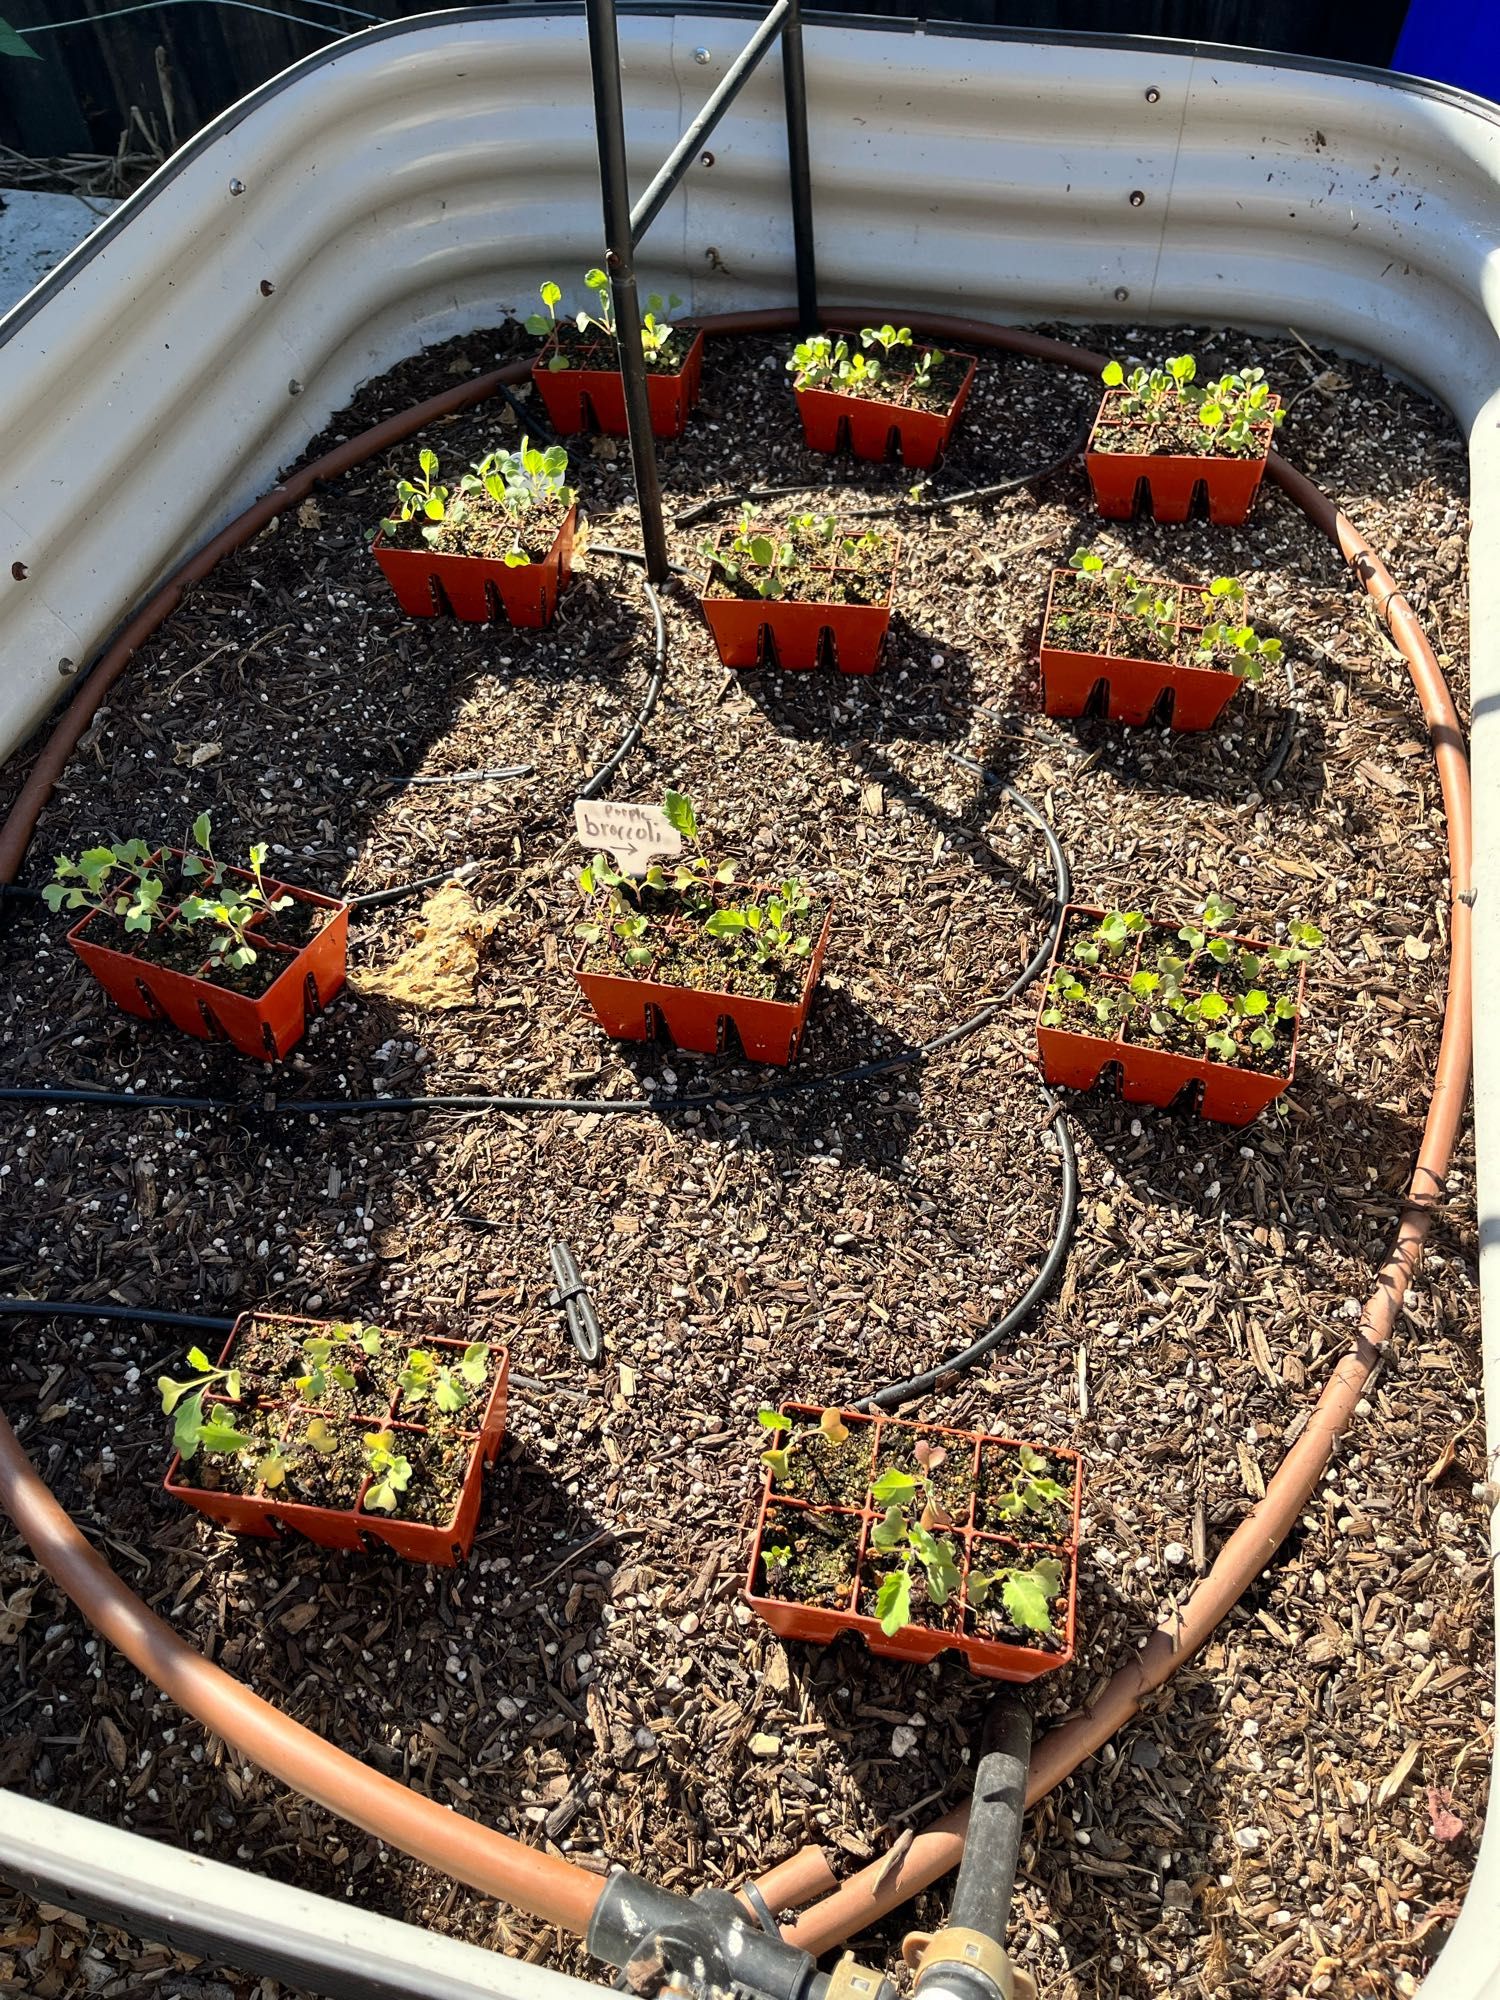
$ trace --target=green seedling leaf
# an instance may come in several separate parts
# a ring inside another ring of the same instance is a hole
[[[871,1531],[872,1546],[886,1553],[901,1546],[907,1541],[907,1522],[899,1507],[891,1506],[884,1513],[881,1519],[874,1524]]]
[[[254,1439],[236,1429],[233,1424],[222,1418],[214,1417],[204,1421],[199,1429],[198,1442],[202,1449],[212,1452],[224,1453],[252,1449],[255,1443]]]
[[[663,798],[663,812],[670,825],[687,840],[696,840],[698,836],[698,823],[692,802],[682,793],[668,789]]]
[[[883,1632],[891,1637],[911,1623],[911,1581],[909,1573],[903,1569],[898,1569],[881,1578],[877,1596],[876,1613]]]
[[[898,1468],[890,1467],[881,1474],[872,1488],[872,1498],[882,1506],[905,1504],[916,1495],[919,1489],[918,1481]]]

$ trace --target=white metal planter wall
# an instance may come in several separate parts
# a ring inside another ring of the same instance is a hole
[[[599,204],[583,21],[573,10],[432,16],[358,37],[292,71],[211,126],[0,326],[0,427],[9,479],[0,494],[0,751],[21,739],[151,583],[265,487],[360,381],[428,343],[528,308],[542,276],[568,280],[599,255]],[[807,56],[820,278],[826,303],[868,299],[1010,319],[1115,316],[1285,326],[1383,360],[1441,396],[1471,433],[1476,549],[1473,592],[1478,991],[1495,990],[1500,938],[1487,901],[1500,838],[1500,567],[1483,560],[1500,531],[1500,113],[1451,91],[1141,41],[1115,46],[843,26],[809,28]],[[699,313],[788,301],[793,290],[782,106],[774,59],[751,83],[651,235],[646,283],[682,292]],[[743,20],[662,11],[621,24],[632,160],[644,183],[744,39]],[[1437,2000],[1500,1990],[1500,1835],[1487,1840],[1464,1916],[1427,1990]],[[1485,1324],[1500,1327],[1500,1046],[1481,1018],[1476,1061]],[[1493,1446],[1500,1409],[1500,1341],[1489,1333],[1485,1383]]]

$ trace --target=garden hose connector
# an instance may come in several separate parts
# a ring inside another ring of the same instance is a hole
[[[832,1974],[820,1973],[813,1956],[785,1942],[773,1924],[756,1923],[734,1895],[722,1890],[703,1890],[691,1898],[660,1888],[622,1870],[611,1874],[598,1901],[586,1937],[592,1954],[621,1969],[624,1990],[655,2000],[797,2000],[898,2000],[892,1983],[846,1954]]]
[[[895,1990],[891,1982],[882,1974],[858,1963],[852,1952],[846,1951],[828,1977],[822,2000],[895,2000]]]
[[[935,1934],[912,1933],[903,1942],[903,1956],[917,1971],[914,1991],[929,2000],[1035,2000],[1035,1985],[1029,1974],[1014,1966],[1004,1947],[982,1932],[949,1925]]]

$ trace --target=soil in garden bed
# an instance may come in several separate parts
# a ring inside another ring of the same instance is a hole
[[[819,1505],[837,1505],[858,1510],[864,1506],[870,1481],[871,1433],[869,1422],[851,1418],[846,1421],[848,1437],[836,1444],[824,1435],[817,1419],[793,1418],[788,1431],[766,1435],[769,1443],[784,1447],[791,1441],[786,1474],[774,1476],[775,1490]]]
[[[865,350],[857,331],[847,336],[851,352],[863,352],[881,363],[881,374],[872,384],[862,379],[806,385],[861,399],[945,415],[961,388],[970,364],[970,357],[940,350],[942,358],[934,361],[925,384],[917,384],[912,378],[921,349],[896,349],[888,359],[878,347]]]
[[[470,857],[483,936],[464,1006],[421,1010],[371,988],[418,938],[422,904],[354,913],[350,990],[315,1024],[278,1081],[278,1096],[505,1090],[574,1099],[722,1088],[724,1099],[693,1117],[436,1114],[280,1122],[242,1060],[107,1011],[47,911],[18,903],[0,935],[0,1076],[239,1098],[239,1115],[0,1105],[0,1264],[8,1290],[228,1314],[245,1305],[407,1324],[416,1310],[515,1344],[518,1387],[471,1563],[436,1580],[388,1558],[234,1542],[159,1491],[169,1445],[153,1382],[184,1344],[150,1325],[19,1322],[0,1356],[0,1402],[75,1519],[182,1633],[270,1699],[448,1806],[601,1869],[611,1860],[684,1890],[737,1879],[816,1840],[845,1873],[965,1796],[990,1687],[963,1672],[779,1644],[739,1600],[761,1479],[759,1407],[792,1399],[846,1404],[969,1343],[1016,1299],[1047,1248],[1059,1182],[1030,1056],[1035,990],[978,1035],[861,1083],[738,1103],[754,1068],[604,1040],[574,991],[572,799],[636,714],[653,664],[652,623],[633,568],[591,555],[545,634],[401,619],[365,546],[412,442],[326,488],[214,572],[143,649],[44,815],[24,880],[117,826],[186,827],[207,806],[225,853],[267,839],[270,871],[333,893],[381,889]],[[1027,1696],[1043,1727],[1088,1699],[1247,1516],[1345,1347],[1396,1216],[1426,1103],[1447,960],[1444,830],[1420,710],[1337,553],[1273,490],[1240,529],[1121,523],[1104,551],[1143,576],[1255,576],[1255,620],[1285,636],[1288,655],[1201,740],[1042,717],[1034,657],[1049,574],[1098,527],[1077,465],[1000,503],[908,516],[887,664],[872,680],[724,672],[687,589],[663,593],[671,650],[664,698],[610,791],[622,800],[686,790],[721,846],[838,900],[838,928],[799,1069],[812,1075],[909,1051],[1004,989],[1044,935],[1045,855],[1015,811],[952,756],[983,762],[1055,820],[1081,894],[1102,907],[1189,910],[1217,887],[1257,936],[1298,915],[1326,932],[1293,1089],[1250,1130],[1216,1131],[1090,1095],[1068,1101],[1083,1192],[1069,1270],[1029,1326],[912,1412],[1088,1453],[1078,1658]],[[1188,1996],[1209,1964],[1230,2000],[1420,1979],[1451,1925],[1484,1820],[1493,1675],[1471,1178],[1461,1155],[1403,1319],[1400,1352],[1264,1582],[1133,1726],[1028,1818],[1025,1964],[1047,1990]],[[235,1763],[231,1771],[91,1635],[6,1529],[0,1581],[17,1640],[0,1648],[0,1782],[379,1910],[593,1977],[581,1946],[436,1877]],[[1411,388],[1293,340],[1068,329],[1106,349],[1258,361],[1299,400],[1278,441],[1388,554],[1463,699],[1467,636],[1464,442]],[[779,339],[708,343],[699,415],[660,455],[670,513],[746,486],[806,480],[806,506],[899,505],[911,475],[805,452]],[[1098,401],[1094,383],[1032,362],[985,358],[940,490],[988,484],[1056,458]],[[367,386],[321,446],[532,344],[510,331],[453,342]],[[573,466],[600,542],[636,546],[624,443],[590,439]],[[553,1236],[573,1244],[605,1330],[604,1366],[583,1373],[548,1295]],[[432,428],[446,465],[521,436],[494,404]],[[863,1939],[862,1956],[897,1966],[901,1933],[947,1915],[946,1884]],[[520,779],[410,788],[394,778],[520,766]],[[701,522],[672,534],[672,557],[701,577]],[[1409,1779],[1374,1812],[1382,1784],[1414,1747]],[[8,801],[34,760],[30,748],[0,775]]]
[[[850,1605],[862,1528],[859,1516],[812,1509],[800,1510],[772,1509],[767,1515],[757,1589],[769,1596],[814,1607],[846,1611]]]
[[[326,1429],[334,1444],[331,1451],[308,1442],[307,1432],[314,1415],[306,1410],[293,1411],[281,1433],[281,1450],[286,1463],[285,1482],[264,1497],[337,1510],[353,1508],[367,1471],[363,1446],[372,1432],[369,1426],[351,1424],[337,1415],[326,1418]]]

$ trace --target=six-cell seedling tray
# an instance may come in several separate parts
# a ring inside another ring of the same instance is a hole
[[[345,981],[350,905],[295,887],[266,880],[268,898],[291,897],[294,903],[325,913],[321,926],[299,948],[275,942],[281,912],[272,911],[251,921],[249,934],[257,954],[267,954],[283,967],[259,995],[236,991],[209,967],[206,952],[192,972],[180,971],[103,940],[124,936],[116,922],[93,910],[67,934],[69,943],[88,970],[122,1010],[138,1018],[168,1022],[197,1039],[228,1041],[245,1056],[269,1062],[287,1056],[311,1022],[341,990]],[[254,884],[249,872],[220,864],[218,873],[237,883]],[[181,862],[183,850],[165,849],[152,856],[148,868],[162,868],[169,855]],[[191,941],[193,929],[181,934]]]
[[[1067,1532],[1053,1539],[1027,1538],[1019,1524],[999,1533],[985,1523],[977,1497],[988,1455],[1019,1452],[1020,1442],[992,1435],[850,1414],[843,1419],[853,1434],[839,1450],[863,1456],[858,1483],[837,1502],[788,1495],[768,1468],[744,1589],[747,1601],[779,1637],[824,1645],[845,1633],[859,1634],[875,1654],[924,1664],[948,1649],[959,1652],[976,1675],[1023,1684],[1067,1663],[1074,1657],[1082,1463],[1075,1451],[1037,1444],[1061,1482],[1072,1480]],[[889,1464],[910,1472],[915,1463],[912,1448],[920,1439],[942,1447],[956,1463],[967,1459],[972,1475],[966,1509],[950,1509],[955,1526],[933,1530],[953,1543],[962,1580],[958,1593],[943,1607],[924,1606],[921,1619],[889,1636],[870,1612],[879,1573],[894,1566],[893,1559],[872,1548],[871,1532],[885,1511],[870,1490]],[[1064,1567],[1064,1589],[1052,1607],[1053,1634],[1030,1643],[984,1637],[969,1602],[970,1576],[1046,1556],[1055,1557]],[[834,1607],[772,1596],[766,1581],[765,1549],[777,1547],[777,1534],[808,1535],[827,1532],[853,1550],[853,1575],[845,1600]],[[790,1403],[782,1406],[795,1438],[805,1422],[815,1435],[822,1407]]]
[[[836,453],[845,440],[858,460],[881,462],[894,455],[912,469],[931,469],[946,449],[971,391],[978,363],[974,357],[944,351],[948,359],[967,363],[966,371],[946,410],[930,410],[826,387],[793,387],[807,447],[821,453]],[[860,345],[858,334],[843,334],[857,352]],[[925,347],[915,350],[913,359],[932,351]]]
[[[737,670],[768,666],[803,672],[828,663],[844,674],[861,675],[875,671],[891,617],[900,550],[900,536],[891,536],[890,576],[883,600],[875,603],[749,598],[709,595],[717,571],[711,562],[698,599],[724,666]],[[823,574],[832,579],[840,573],[837,564],[810,564],[796,572],[799,576]],[[724,530],[715,547],[722,547],[730,531]]]
[[[1295,984],[1296,1010],[1283,1066],[1260,1070],[1156,1046],[1140,1039],[1135,1010],[1127,1008],[1119,1025],[1106,1035],[1071,1026],[1044,1025],[1041,1016],[1057,1003],[1050,992],[1053,974],[1060,969],[1072,971],[1087,988],[1095,985],[1128,1002],[1131,978],[1141,965],[1147,945],[1177,942],[1180,926],[1172,920],[1153,921],[1107,966],[1081,966],[1070,957],[1070,946],[1107,913],[1088,906],[1068,905],[1038,1008],[1037,1039],[1040,1060],[1047,1083],[1082,1091],[1095,1087],[1107,1065],[1120,1068],[1120,1094],[1126,1101],[1167,1108],[1193,1086],[1202,1086],[1196,1107],[1207,1119],[1235,1126],[1246,1125],[1287,1089],[1294,1075],[1306,979],[1306,963],[1299,964]],[[1228,937],[1230,944],[1263,955],[1267,946],[1253,939]],[[1222,973],[1206,986],[1187,989],[1189,996],[1220,987]]]
[[[1200,487],[1204,492],[1209,519],[1217,525],[1238,525],[1244,522],[1262,481],[1275,433],[1274,414],[1281,399],[1268,397],[1266,421],[1253,427],[1259,451],[1253,456],[1203,455],[1153,451],[1150,439],[1159,426],[1149,419],[1120,416],[1121,401],[1129,392],[1112,387],[1105,390],[1084,459],[1098,509],[1105,518],[1131,519],[1144,493],[1145,509],[1160,523],[1186,522]],[[1139,449],[1100,449],[1101,441],[1108,438]]]
[[[584,347],[571,343],[564,351],[569,365],[555,369],[548,364],[560,353],[556,334],[552,336],[533,362],[531,378],[556,433],[565,437],[596,429],[610,436],[628,435],[623,382],[613,340],[603,340]],[[648,367],[647,386],[652,434],[661,439],[680,437],[701,393],[704,335],[700,329],[694,336],[678,371]]]
[[[726,1044],[726,1022],[732,1024],[748,1060],[786,1066],[794,1060],[802,1043],[813,996],[821,974],[831,929],[832,910],[829,906],[807,964],[807,973],[799,998],[790,1002],[685,987],[652,978],[649,966],[644,975],[586,970],[587,946],[574,963],[574,977],[603,1031],[617,1041],[654,1041],[662,1028],[677,1048],[709,1056],[723,1051]],[[772,895],[773,889],[763,885],[747,890],[747,896]]]
[[[1153,579],[1141,579],[1142,586],[1175,603],[1174,656],[1170,661],[1148,660],[1112,651],[1117,639],[1140,622],[1127,620],[1099,586],[1096,615],[1108,620],[1102,650],[1077,650],[1055,628],[1057,616],[1089,616],[1087,607],[1059,606],[1060,586],[1077,586],[1079,573],[1067,567],[1054,570],[1049,587],[1040,651],[1045,714],[1072,719],[1087,713],[1097,688],[1105,688],[1107,718],[1130,726],[1148,723],[1165,696],[1171,696],[1167,718],[1173,731],[1204,731],[1214,724],[1242,682],[1230,668],[1178,663],[1175,653],[1192,647],[1211,617],[1203,613],[1200,589]]]
[[[571,578],[578,509],[571,505],[546,556],[537,561],[509,565],[501,559],[454,552],[439,552],[427,547],[402,549],[391,546],[378,534],[371,549],[404,612],[413,617],[433,617],[447,611],[463,622],[507,622],[516,627],[545,628],[551,624],[559,598]]]
[[[496,1460],[504,1434],[509,1372],[509,1349],[497,1343],[485,1343],[491,1359],[489,1382],[453,1420],[439,1419],[442,1431],[460,1441],[467,1456],[460,1491],[449,1519],[433,1524],[365,1508],[371,1478],[363,1470],[352,1504],[338,1508],[297,1501],[280,1489],[245,1494],[195,1485],[194,1478],[210,1460],[201,1451],[187,1464],[175,1453],[163,1483],[167,1493],[237,1533],[267,1538],[291,1530],[330,1550],[358,1551],[372,1544],[389,1548],[406,1559],[450,1566],[470,1553],[480,1511],[484,1467]],[[329,1397],[316,1406],[301,1402],[289,1375],[257,1374],[257,1354],[272,1345],[276,1332],[289,1331],[297,1345],[340,1324],[249,1312],[238,1318],[216,1365],[241,1367],[246,1375],[239,1403],[211,1394],[205,1405],[232,1421],[254,1410],[271,1419],[273,1429],[292,1443],[314,1417],[322,1417],[333,1431],[353,1434],[362,1455],[364,1437],[389,1428],[395,1432],[397,1451],[439,1430],[427,1415],[432,1406],[407,1400],[397,1382],[407,1354],[419,1347],[454,1365],[471,1343],[439,1335],[420,1335],[381,1328],[386,1343],[376,1375],[389,1378],[384,1410],[359,1413]]]

